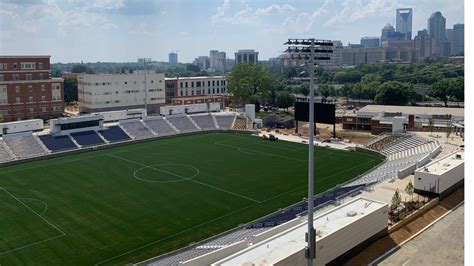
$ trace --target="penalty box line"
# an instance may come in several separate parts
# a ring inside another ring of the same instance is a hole
[[[15,200],[28,209],[41,219],[60,233],[61,234],[42,240],[26,245],[16,248],[3,252],[0,253],[0,255],[2,255],[10,253],[16,251],[45,242],[56,238],[62,237],[68,235],[56,225],[49,221],[32,209],[22,201],[18,198],[16,197],[6,189],[2,187],[0,187],[1,191],[2,190]]]
[[[174,176],[183,180],[186,181],[192,182],[198,184],[224,192],[242,198],[249,200],[256,203],[261,203],[261,201],[236,193],[231,191],[214,186],[206,183],[191,179],[186,179],[186,178],[182,176],[162,169],[151,166],[146,165],[139,162],[135,161],[115,155],[116,154],[108,154],[109,156],[122,160],[139,165],[145,167],[146,167]]]

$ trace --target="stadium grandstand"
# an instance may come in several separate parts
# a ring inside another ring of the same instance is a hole
[[[103,124],[104,116],[97,112],[96,114],[67,118],[51,119],[51,131],[35,132],[28,131],[2,135],[0,139],[0,163],[13,162],[19,160],[42,157],[54,153],[63,153],[93,147],[108,145],[123,142],[132,142],[136,140],[150,139],[168,136],[201,131],[230,130],[248,130],[246,116],[238,116],[234,113],[197,114],[191,115],[181,114],[167,117],[157,116],[121,120],[107,124]],[[243,121],[236,125],[236,120]],[[28,120],[21,122],[28,124]],[[38,123],[35,119],[31,123]]]

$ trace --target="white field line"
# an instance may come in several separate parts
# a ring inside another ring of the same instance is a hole
[[[39,241],[23,246],[16,248],[0,253],[0,255],[3,255],[8,253],[26,248],[35,245],[60,237],[66,236],[66,233],[60,229],[60,228],[49,221],[32,209],[18,198],[16,197],[3,187],[0,187],[0,189],[1,189],[10,196],[21,204],[32,212],[45,222],[56,230],[61,234],[53,237],[52,237]]]
[[[165,173],[179,178],[183,180],[191,182],[205,186],[211,188],[227,193],[233,195],[252,201],[258,203],[260,203],[260,201],[254,199],[249,197],[238,194],[215,186],[211,185],[198,181],[192,179],[188,179],[180,175],[164,170],[151,166],[146,165],[135,161],[112,154],[107,154],[112,157],[113,157],[132,163],[146,167]]]
[[[102,261],[95,264],[96,265],[100,265],[123,256],[142,249],[147,247],[161,242],[174,237],[193,230],[200,227],[213,222],[234,214],[250,208],[255,206],[269,201],[291,193],[307,186],[306,183],[305,185],[297,187],[280,194],[273,196],[258,203],[255,203],[248,206],[229,213],[213,219],[192,227],[176,233],[172,235],[165,237],[144,245],[123,253]],[[315,183],[318,183],[329,178],[333,176],[366,164],[373,161],[370,161],[363,164],[360,164],[356,166],[343,170],[321,179]]]
[[[115,259],[119,258],[123,256],[150,246],[161,242],[174,237],[193,230],[210,223],[217,221],[221,219],[242,211],[253,207],[266,202],[293,192],[302,188],[301,186],[296,188],[292,189],[285,192],[269,198],[262,201],[258,203],[254,203],[250,205],[223,215],[210,220],[195,226],[176,233],[172,235],[156,240],[152,242],[123,253],[102,261],[95,264],[95,265],[99,265]]]
[[[32,198],[20,198],[18,199],[29,200],[37,201],[41,203],[43,203],[41,204],[45,207],[44,210],[38,215],[42,215],[48,210],[48,206],[47,203],[46,203],[43,201],[38,199]]]

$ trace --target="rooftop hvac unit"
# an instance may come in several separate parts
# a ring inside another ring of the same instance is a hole
[[[356,212],[352,210],[350,211],[348,211],[346,215],[349,217],[353,217],[357,215],[357,212]]]

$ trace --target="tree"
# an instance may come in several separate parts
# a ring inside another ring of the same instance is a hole
[[[446,135],[446,141],[449,142],[449,138],[453,131],[453,125],[451,121],[448,121],[447,124],[445,131]]]
[[[407,184],[405,188],[405,192],[410,196],[411,196],[412,201],[413,201],[413,197],[414,189],[413,182],[412,184],[411,179],[408,184]]]
[[[325,84],[323,84],[317,88],[317,93],[323,97],[323,99],[325,99],[330,96],[335,96],[336,93],[335,90],[334,86]]]
[[[274,76],[266,70],[264,66],[259,64],[242,63],[235,66],[228,75],[228,91],[236,98],[246,103],[266,102],[269,98],[272,89],[276,84],[276,80]]]
[[[66,103],[68,103],[79,100],[78,99],[78,90],[77,79],[70,77],[65,77],[64,80],[64,99]]]
[[[351,96],[352,92],[352,86],[347,84],[344,84],[338,91],[338,95],[346,98],[346,104],[348,104],[348,98]]]
[[[414,100],[416,94],[411,84],[398,82],[399,81],[391,81],[382,84],[374,100],[377,104],[390,105],[407,105],[409,102]]]
[[[391,202],[391,209],[394,210],[395,210],[400,206],[401,202],[401,198],[400,194],[398,190],[398,187],[397,189],[392,197]]]
[[[431,118],[429,118],[428,121],[428,125],[430,132],[430,136],[432,136],[434,129],[434,120]]]
[[[304,96],[308,96],[310,92],[309,88],[309,84],[308,83],[304,83],[300,85],[299,88],[299,93],[303,94]]]
[[[80,73],[95,74],[94,70],[87,66],[83,64],[77,64],[72,66],[71,71],[73,73]]]
[[[279,108],[288,109],[288,107],[289,107],[293,106],[295,101],[295,97],[288,92],[286,91],[282,91],[284,92],[279,92],[276,97],[276,103]]]

